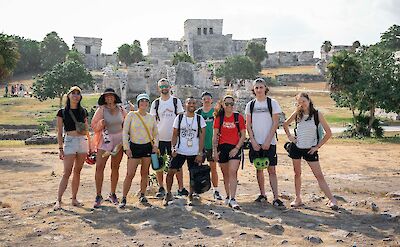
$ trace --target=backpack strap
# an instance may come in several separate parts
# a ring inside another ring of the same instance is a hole
[[[202,115],[202,111],[203,113],[202,108],[200,108],[196,110],[195,113],[199,115]]]
[[[271,120],[273,120],[273,116],[272,101],[270,97],[267,97],[267,106],[271,116]],[[275,132],[276,140],[277,142],[278,140],[278,138],[277,131]],[[278,120],[278,129],[279,127],[279,118]]]
[[[160,98],[158,98],[155,100],[155,104],[154,108],[156,113],[156,117],[155,115],[157,121],[160,121],[159,115],[158,111],[160,103]]]
[[[224,119],[224,115],[223,113],[220,117],[219,122],[219,135],[221,135],[221,131]]]
[[[316,126],[317,140],[319,144],[320,138],[318,129],[320,121],[319,123],[319,115],[318,110],[315,110],[313,116],[314,114],[313,118],[314,116],[314,122]]]
[[[202,132],[201,125],[201,121],[200,123],[201,119],[201,116],[198,114],[196,114],[197,120],[198,129],[197,134],[198,139],[200,136],[201,130]]]
[[[234,120],[236,127],[238,131],[239,137],[241,136],[240,130],[239,119],[239,114],[238,112],[234,112]]]
[[[251,122],[253,119],[252,118],[254,109],[255,103],[256,100],[254,99],[250,101],[250,108]]]
[[[177,111],[177,107],[178,99],[175,97],[173,97],[174,112],[176,116],[177,114],[178,116]]]
[[[183,117],[184,114],[179,114],[178,117],[178,142],[177,147],[181,146],[180,145],[180,138],[181,140],[180,135],[181,124]]]

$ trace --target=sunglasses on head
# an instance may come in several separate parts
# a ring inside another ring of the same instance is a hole
[[[161,89],[165,89],[169,88],[169,85],[160,85],[159,88]]]
[[[224,102],[225,106],[234,106],[235,103],[233,102],[225,102],[225,104]]]

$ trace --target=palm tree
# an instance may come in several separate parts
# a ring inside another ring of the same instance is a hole
[[[325,59],[326,61],[328,57],[328,53],[331,51],[332,47],[332,43],[329,41],[324,41],[324,42],[321,48],[322,48],[325,53],[326,53]]]

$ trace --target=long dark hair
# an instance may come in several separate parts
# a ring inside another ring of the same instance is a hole
[[[71,107],[70,98],[69,99],[69,94],[67,94],[67,96],[65,108],[66,112],[67,110],[68,112]],[[78,108],[80,112],[84,111],[84,109],[81,105],[82,98],[83,98],[81,93],[80,101],[79,99],[77,110]]]
[[[304,121],[306,121],[310,120],[316,111],[316,110],[312,101],[308,94],[304,92],[300,92],[296,97],[296,99],[303,97],[309,100],[309,114],[308,118]],[[296,112],[296,121],[297,123],[301,121],[304,115],[304,111],[300,109],[297,109]]]

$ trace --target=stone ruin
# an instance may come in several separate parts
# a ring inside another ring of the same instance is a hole
[[[272,53],[268,53],[268,57],[261,63],[262,67],[278,67],[293,66],[314,65],[319,60],[316,58],[314,58],[314,51],[289,52],[281,51],[280,51]]]
[[[84,56],[84,60],[85,66],[89,69],[101,69],[107,66],[108,64],[117,65],[117,57],[116,53],[112,54],[113,55],[105,54],[101,53],[102,38],[82,37],[74,36],[74,42],[73,47]]]
[[[149,60],[153,63],[159,64],[170,63],[173,57],[173,54],[177,52],[187,52],[196,62],[202,62],[210,60],[223,60],[230,56],[239,55],[244,55],[247,44],[252,41],[266,44],[266,38],[259,38],[248,40],[233,40],[232,34],[224,35],[222,31],[223,29],[223,19],[187,19],[184,24],[184,35],[180,41],[174,41],[167,38],[151,38],[148,42],[148,54]]]

